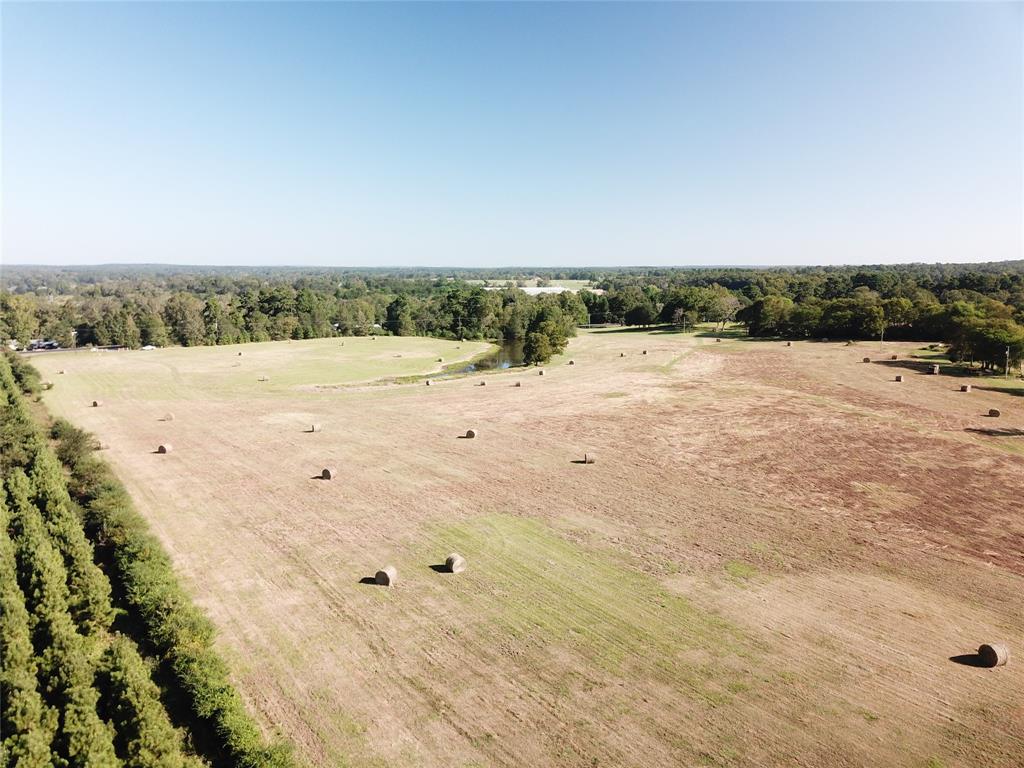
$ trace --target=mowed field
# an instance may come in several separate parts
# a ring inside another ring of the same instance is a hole
[[[33,361],[56,387],[44,396],[52,411],[95,433],[190,589],[220,629],[219,643],[252,710],[268,728],[286,734],[303,757],[316,766],[1021,766],[1024,751],[1024,400],[977,379],[972,393],[958,391],[964,379],[925,375],[914,345],[756,342],[667,333],[583,331],[551,365],[434,382],[373,383],[373,379],[420,375],[487,346],[408,338],[340,339],[218,348],[43,355]],[[1005,668],[983,669],[952,662],[984,642],[1006,642],[1015,656]],[[399,569],[399,583],[390,589],[361,582],[389,562]],[[433,569],[454,549],[467,557],[469,569],[455,576]],[[313,479],[325,465],[339,469],[338,480]],[[161,441],[174,444],[170,455],[153,453]]]

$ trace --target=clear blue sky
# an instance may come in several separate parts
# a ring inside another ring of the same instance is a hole
[[[802,264],[1021,259],[1024,221],[1023,5],[1004,3],[359,4],[215,3],[16,4],[2,4],[2,257],[6,263],[164,262],[200,264],[425,265]]]

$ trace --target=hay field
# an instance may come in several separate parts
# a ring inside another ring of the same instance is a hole
[[[224,348],[40,356],[35,363],[56,386],[44,397],[52,410],[101,436],[109,458],[172,555],[184,581],[220,629],[219,642],[252,709],[268,728],[279,729],[316,766],[1018,766],[1024,762],[1024,452],[1024,399],[976,383],[972,394],[959,393],[959,378],[926,376],[904,359],[917,346],[752,342],[671,333],[585,332],[545,372],[518,370],[436,382],[361,386],[368,379],[411,374],[413,347],[425,367],[446,343],[420,339],[332,340]],[[949,658],[1001,640],[1017,657],[994,671],[954,663]],[[399,584],[391,589],[360,583],[388,563],[398,567]],[[432,570],[453,550],[467,557],[468,570],[456,576]],[[339,469],[338,480],[313,480],[324,466]],[[164,440],[175,445],[170,455],[152,453]],[[334,354],[352,356],[335,371]]]

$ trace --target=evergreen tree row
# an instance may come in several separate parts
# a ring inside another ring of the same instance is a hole
[[[80,509],[69,494],[62,464],[35,423],[21,391],[33,388],[30,368],[0,356],[0,408],[4,419],[0,445],[4,478],[0,502],[0,740],[2,765],[79,767],[198,768],[205,762],[187,751],[183,733],[172,724],[150,664],[141,656],[134,640],[111,629],[114,616],[109,578],[96,563],[94,547],[85,532]],[[145,627],[162,630],[140,639],[161,651],[157,661],[172,667],[194,710],[194,720],[211,733],[210,759],[218,765],[291,765],[287,750],[267,748],[229,681],[226,667],[212,649],[212,629],[178,586],[166,557],[136,519],[137,531],[149,549],[115,548],[118,575],[137,571],[158,574],[145,585],[133,581],[123,586]],[[112,498],[103,496],[102,488],[124,493],[109,473],[85,452],[95,445],[78,431],[66,429],[58,446],[64,456],[76,458],[79,484],[92,492],[93,514]]]

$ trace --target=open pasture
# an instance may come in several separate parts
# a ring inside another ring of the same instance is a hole
[[[477,354],[487,345],[386,337],[135,352],[40,355],[34,362],[55,387],[44,395],[51,410],[94,432],[197,599],[220,629],[219,643],[251,708],[268,727],[280,728],[314,766],[412,766],[1019,766],[1024,760],[1024,536],[1024,400],[979,380],[964,394],[958,378],[928,375],[914,345],[763,342],[656,332],[586,331],[543,370],[517,370],[434,382],[361,384],[437,370],[436,357]],[[995,670],[952,662],[989,642],[1007,643],[1016,658]],[[365,583],[389,563],[399,572],[392,589]],[[466,557],[466,571],[448,574],[442,566],[451,551]],[[325,466],[338,470],[331,481],[318,479]]]

